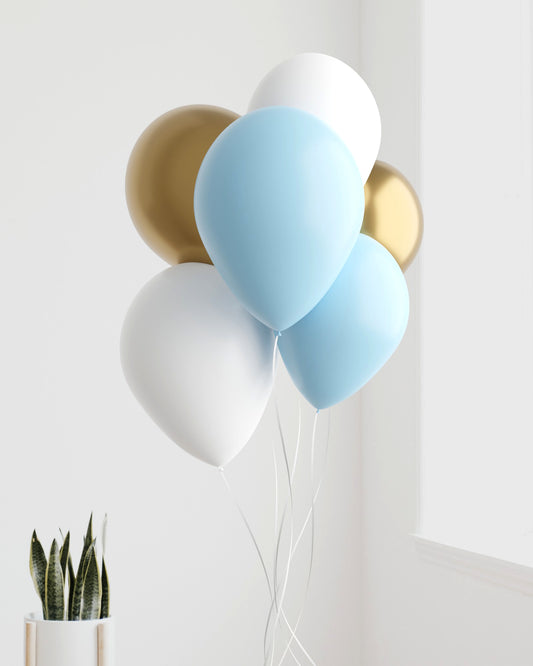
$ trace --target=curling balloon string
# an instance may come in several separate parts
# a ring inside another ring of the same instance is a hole
[[[327,431],[321,471],[316,490],[314,490],[315,480],[316,438],[318,419],[318,410],[314,418],[311,451],[311,469],[310,478],[312,494],[311,507],[292,549],[289,553],[289,558],[292,560],[310,520],[312,521],[312,527],[309,565],[306,586],[300,611],[295,625],[292,627],[281,604],[280,608],[282,617],[290,633],[290,638],[288,646],[285,650],[279,664],[281,665],[288,652],[295,658],[291,646],[294,640],[311,664],[315,663],[297,637],[296,632],[302,618],[310,584],[314,554],[315,531],[314,518],[314,509],[322,484],[326,467],[330,435],[331,416],[328,412]],[[274,606],[278,586],[275,581],[274,585],[275,597],[270,609],[265,630],[264,643],[265,651],[269,625]],[[284,510],[283,517],[285,516],[287,505]],[[279,537],[277,546],[279,549]]]
[[[278,472],[278,467],[275,446],[273,446],[272,449],[274,471],[275,489],[275,505],[274,528],[274,537],[276,538],[278,527],[279,501]],[[275,337],[272,363],[273,375],[273,384],[275,380],[277,355],[279,338],[281,334],[278,332]]]
[[[267,646],[268,632],[274,608],[278,609],[278,601],[276,595],[272,600],[267,619],[265,628],[263,645],[264,649],[264,663],[266,664],[270,655],[270,650],[267,650]],[[300,648],[304,654],[306,653],[305,649],[292,628],[283,608],[281,606],[281,617],[296,643]],[[294,660],[299,663],[291,648],[290,653]],[[281,537],[281,531],[278,538],[277,549],[279,549],[279,540]],[[281,586],[278,584],[277,589],[278,593]],[[284,521],[285,512],[282,519]]]
[[[278,503],[278,468],[275,443],[272,448],[272,452],[274,461],[274,469],[276,478],[275,485],[275,512],[276,518],[275,523],[276,529],[275,533],[276,543],[274,562],[274,591],[277,593],[278,588],[277,581],[279,549],[283,529],[283,525],[287,510],[287,506],[285,506],[280,527],[278,533],[277,524],[277,517],[279,512]],[[292,484],[297,465],[301,438],[302,412],[300,399],[298,402],[298,430],[292,469],[288,481],[289,491],[292,495]],[[276,411],[277,423],[285,460],[288,466],[288,458],[278,405],[276,401]],[[264,642],[264,650],[266,656],[266,645],[269,626],[274,605],[278,611],[277,596],[275,595],[272,601],[269,612],[265,629]]]
[[[283,510],[277,536],[275,562],[272,581],[260,547],[249,522],[243,510],[231,488],[223,469],[219,469],[223,481],[239,512],[257,553],[266,581],[271,603],[265,630],[264,643],[265,666],[270,658],[270,666],[274,666],[274,660],[276,652],[276,632],[279,625],[281,631],[285,626],[290,636],[278,665],[280,666],[289,654],[297,665],[301,665],[293,650],[293,644],[297,646],[311,665],[317,666],[299,639],[296,633],[302,618],[309,589],[314,553],[314,539],[315,533],[314,510],[323,479],[323,470],[316,488],[313,492],[315,474],[316,438],[318,411],[315,415],[312,438],[311,453],[311,471],[310,476],[312,492],[311,506],[295,541],[294,538],[294,502],[292,484],[297,466],[301,437],[302,415],[299,403],[298,432],[292,469],[289,463],[286,444],[281,423],[278,405],[276,403],[276,413],[283,454],[284,470],[288,486],[288,497]],[[296,622],[293,627],[283,607],[290,576],[292,560],[309,523],[311,520],[311,548],[306,586]],[[290,520],[291,533],[286,567],[279,581],[280,545],[284,528],[287,520]],[[276,476],[276,527],[279,519],[279,484],[277,477],[279,467],[275,451],[275,444],[273,444],[274,469]],[[277,617],[273,624],[270,648],[267,650],[268,633],[275,608]],[[328,414],[328,427],[324,458],[324,469],[326,464],[329,435],[330,420]]]
[[[279,500],[278,474],[278,468],[277,459],[274,445],[272,448],[273,462],[275,482],[275,501],[274,524],[274,538],[277,538],[278,526]]]
[[[269,574],[260,548],[250,524],[228,481],[223,468],[218,468],[221,477],[243,521],[254,546],[260,561],[267,585],[270,598],[274,600],[273,592]],[[299,641],[296,636],[295,639],[299,645]],[[272,608],[274,603],[273,600],[271,608]],[[291,655],[294,656],[291,649]]]
[[[273,599],[272,585],[271,584],[270,579],[262,553],[256,538],[244,512],[230,486],[223,468],[219,468],[219,472],[228,491],[233,500],[235,505],[239,512],[244,523],[258,555],[268,588],[271,599]],[[296,662],[297,660],[291,649],[290,651]],[[295,638],[299,645],[299,640],[295,637]]]
[[[310,656],[297,639],[296,633],[300,624],[304,612],[310,586],[314,557],[315,533],[315,505],[322,483],[327,457],[327,452],[329,443],[330,427],[330,413],[328,413],[328,421],[326,442],[324,456],[324,464],[316,491],[313,490],[314,488],[316,441],[316,432],[319,410],[316,411],[313,427],[311,454],[311,463],[310,478],[312,495],[310,512],[311,520],[311,541],[308,572],[306,584],[299,613],[293,628],[289,627],[291,635],[288,643],[282,656],[278,666],[282,666],[286,656],[290,651],[292,655],[291,645],[293,640],[296,640],[298,645],[312,665],[316,665]],[[295,551],[300,540],[305,530],[308,520],[306,520],[293,550]]]
[[[275,641],[273,637],[271,648],[267,650],[268,635],[274,607],[277,615],[273,630],[275,633],[278,623],[281,627],[281,617],[300,649],[305,653],[305,649],[295,634],[283,609],[283,598],[287,585],[291,567],[287,567],[281,601],[278,597],[280,585],[278,585],[279,553],[285,519],[289,510],[291,518],[291,544],[289,554],[294,550],[292,543],[294,535],[292,501],[290,506],[285,505],[277,537],[274,562],[273,585],[274,593],[267,618],[263,640],[264,658],[264,664],[267,664],[269,655],[275,655]],[[301,438],[301,402],[298,400],[298,431],[292,470],[290,474],[286,447],[278,405],[276,402],[276,412],[277,422],[287,475],[288,486],[290,499],[292,500],[292,483],[297,464]],[[291,648],[290,651],[291,655],[295,661],[299,663]],[[276,460],[275,443],[273,445],[273,455]],[[274,468],[277,470],[277,463]]]
[[[310,551],[310,560],[306,584],[306,588],[304,592],[304,600],[298,616],[298,622],[301,620],[310,582],[314,548],[314,495],[313,491],[314,483],[314,466],[316,435],[318,417],[319,411],[316,411],[313,426],[311,448],[311,503],[312,529]],[[289,630],[290,636],[289,640],[279,663],[281,665],[289,651],[292,653],[291,646],[295,638],[300,648],[311,664],[315,663],[297,638],[296,634],[297,626],[293,629],[287,620],[287,626]],[[295,547],[291,544],[289,548],[285,580],[287,580],[290,570],[295,551]],[[273,632],[271,660],[271,666],[272,666],[275,649],[275,633],[277,629],[277,620],[274,624]],[[283,596],[278,605],[278,618],[283,609]],[[274,585],[274,593],[276,596],[277,590],[277,584],[275,580]]]
[[[275,374],[277,365],[277,355],[279,338],[281,334],[279,332],[275,334],[275,338],[273,350],[272,368],[273,370],[273,379],[275,378]]]
[[[281,611],[285,598],[290,573],[291,561],[291,553],[293,548],[294,538],[294,510],[293,493],[290,468],[288,460],[287,450],[281,422],[278,404],[276,400],[276,413],[279,433],[282,447],[283,457],[287,478],[288,489],[290,537],[289,542],[289,553],[280,599],[277,598],[277,580],[279,549],[279,544],[281,540],[281,535],[282,529],[280,529],[280,536],[276,550],[276,554],[274,570],[274,585],[273,589],[276,608],[276,617],[273,625],[270,666],[273,666],[275,653],[277,627],[280,622]]]
[[[276,537],[278,531],[279,501],[278,467],[275,444],[274,443],[272,448],[275,484],[275,505],[274,528],[274,537]],[[267,653],[266,646],[268,630],[270,619],[274,605],[278,608],[276,596],[277,588],[277,584],[276,580],[279,545],[279,540],[276,547],[276,553],[274,563],[274,597],[271,593],[271,604],[264,637],[264,653],[265,665],[267,660]],[[296,468],[301,436],[301,420],[302,416],[301,405],[301,401],[298,399],[298,432],[292,471],[289,480],[289,486],[292,481]],[[276,332],[272,364],[273,370],[273,381],[275,381],[277,355],[279,338],[282,333]],[[278,406],[276,402],[276,415],[285,457],[287,459]],[[292,631],[285,614],[283,614],[283,618],[289,629]],[[299,663],[291,648],[290,653],[296,662]],[[280,528],[280,536],[281,538],[283,519]],[[296,636],[297,644],[299,641]]]
[[[329,445],[330,419],[330,415],[328,413],[328,425],[325,449],[324,454],[323,464],[323,469],[316,489],[313,496],[313,504],[317,504],[316,503],[322,484],[327,460],[327,456]],[[307,526],[311,517],[312,509],[309,509],[301,529],[297,538],[294,545],[294,550],[295,552],[305,532]]]
[[[294,628],[290,628],[290,636],[286,647],[279,662],[279,666],[283,666],[282,665],[290,649],[302,618],[309,590],[314,556],[315,534],[315,505],[313,487],[314,489],[314,467],[315,455],[316,433],[319,411],[317,410],[315,414],[313,425],[311,449],[310,481],[311,493],[311,535],[309,561],[308,571],[306,583],[301,605]],[[315,662],[304,649],[305,655],[313,666],[316,666]],[[293,557],[294,553],[290,552],[289,559]]]
[[[270,652],[267,648],[268,637],[273,611],[278,609],[278,599],[277,594],[272,596],[266,622],[263,640],[264,660],[264,665],[266,666]],[[286,513],[286,506],[283,512],[278,534],[276,536],[276,543],[273,574],[274,583],[274,588],[276,591],[279,587],[277,583],[277,568],[276,564],[279,558],[279,550]]]
[[[277,601],[263,555],[257,540],[249,522],[234,492],[233,492],[222,467],[220,467],[219,472],[228,491],[244,523],[259,558],[266,582],[271,600],[271,610],[275,605],[278,609]],[[287,472],[288,474],[288,461],[285,443],[282,431],[280,418],[278,409],[276,411],[278,422],[278,426],[282,439],[282,444]],[[280,532],[277,547],[277,551],[279,548],[279,541],[281,534],[286,511],[285,510],[281,523]],[[290,631],[291,630],[286,616],[283,617]],[[297,663],[299,663],[291,650],[289,651]],[[294,637],[298,644],[301,644],[297,637]],[[277,471],[277,462],[274,467]],[[277,565],[274,572],[276,576]],[[289,481],[290,484],[290,475],[288,475]],[[273,449],[275,455],[275,446]],[[266,648],[266,639],[265,641],[265,650]]]
[[[233,500],[235,505],[238,510],[250,536],[258,556],[265,576],[270,596],[273,594],[271,582],[264,559],[259,546],[252,529],[234,493],[233,492],[225,474],[224,469],[220,466],[219,471],[225,485]]]
[[[298,399],[298,426],[297,439],[291,474],[291,482],[293,482],[296,469],[296,465],[298,458],[301,437],[302,415],[301,401]]]
[[[274,535],[276,539],[278,535],[279,502],[278,468],[275,444],[272,448],[272,450],[275,483],[275,506]],[[296,464],[298,459],[301,437],[302,415],[301,401],[298,399],[298,428],[297,437],[292,469],[290,477],[291,483],[293,482],[296,469]]]
[[[331,415],[328,411],[327,431],[322,464],[321,465],[321,471],[317,486],[312,497],[312,505],[306,517],[293,548],[293,555],[302,539],[309,521],[313,517],[314,507],[318,498],[323,482],[327,461],[330,437]],[[297,637],[296,632],[302,617],[309,588],[312,568],[314,544],[314,524],[313,524],[311,544],[311,553],[307,584],[303,597],[304,601],[296,622],[293,629],[291,626],[282,607],[282,616],[286,624],[291,635],[291,642],[293,639],[312,665],[314,662]],[[266,646],[266,635],[271,615],[273,611],[273,603],[270,609],[264,641]],[[316,439],[314,439],[312,449],[312,459],[314,463],[316,448]],[[314,484],[314,470],[312,470],[311,475]],[[289,646],[290,655],[294,657],[292,650]],[[317,417],[315,415],[315,427]],[[285,658],[286,654],[284,654],[282,660]]]
[[[273,581],[274,596],[273,596],[266,622],[263,642],[265,659],[264,664],[267,665],[269,655],[273,659],[275,652],[275,635],[280,618],[286,585],[284,584],[281,600],[278,597],[280,585],[278,585],[279,555],[281,541],[283,534],[283,529],[287,513],[289,513],[291,522],[291,540],[289,554],[292,549],[292,543],[294,531],[294,526],[292,506],[292,501],[288,507],[286,502],[283,512],[282,519],[277,537],[274,562]],[[286,464],[288,485],[289,499],[292,500],[292,480],[293,476],[288,470],[288,464],[287,449],[285,443],[278,403],[276,401],[276,412],[277,422],[284,459]],[[268,634],[274,609],[276,610],[276,619],[273,625],[271,644],[267,651]],[[299,440],[294,454],[293,471],[296,469],[297,460],[299,449]],[[285,577],[285,583],[288,581],[288,567]],[[291,629],[285,615],[284,620]],[[275,456],[275,444],[273,444],[273,451]],[[291,650],[292,657],[297,660]]]

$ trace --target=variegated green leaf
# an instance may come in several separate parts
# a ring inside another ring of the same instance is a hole
[[[69,617],[73,620],[79,620],[79,617],[81,609],[81,597],[83,586],[83,582],[86,570],[89,560],[87,556],[91,545],[94,549],[95,540],[92,539],[92,525],[93,515],[91,513],[86,534],[84,540],[82,551],[75,579],[72,597],[69,604]]]
[[[67,565],[69,557],[70,536],[70,532],[68,532],[64,540],[60,550],[60,559],[63,576],[64,581],[66,581],[66,577]]]
[[[30,555],[30,571],[35,589],[41,601],[43,612],[43,617],[44,619],[46,614],[45,595],[45,586],[47,562],[46,556],[34,529],[31,540]]]
[[[100,618],[104,618],[109,617],[109,606],[110,600],[109,587],[109,583],[107,571],[104,558],[102,555],[102,572],[101,576],[102,592],[101,605],[100,614]]]
[[[94,550],[95,545],[94,540],[87,548],[83,548],[82,554],[76,575],[72,600],[72,605],[69,614],[72,620],[79,620],[81,613],[81,605],[83,588],[85,575],[87,570],[91,555]]]
[[[93,550],[96,556],[96,539],[93,539],[92,543],[90,544],[84,560],[83,569],[83,579],[85,579],[85,577],[90,561],[91,553]]]
[[[46,614],[45,619],[50,620],[64,620],[64,583],[59,552],[59,547],[56,540],[54,539],[51,547],[50,554],[46,571],[45,586],[45,598]]]
[[[81,608],[81,620],[87,620],[98,619],[100,616],[100,612],[102,593],[102,587],[96,554],[94,546],[88,552],[89,560],[84,579]]]
[[[74,591],[76,578],[73,566],[72,559],[71,555],[69,553],[68,562],[68,583],[69,587],[68,604],[68,620],[73,620],[72,611]]]
[[[60,548],[56,540],[53,541],[48,560],[34,530],[33,531],[30,555],[30,570],[35,588],[41,599],[43,607],[43,618],[50,620],[72,620],[105,618],[109,616],[109,580],[103,552],[102,555],[102,570],[100,574],[93,532],[93,517],[91,513],[84,540],[77,572],[75,574],[70,548],[70,531],[64,536],[60,529],[63,544]],[[106,516],[103,527],[102,540],[105,548]],[[68,605],[65,610],[65,595],[68,576]]]
[[[92,542],[93,542],[93,514],[91,513],[85,538],[85,542],[87,549]]]

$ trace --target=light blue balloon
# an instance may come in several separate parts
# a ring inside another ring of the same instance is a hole
[[[199,233],[215,266],[232,291],[255,317],[274,330],[284,330],[305,316],[322,298],[334,281],[348,257],[359,233],[364,213],[364,190],[356,164],[349,150],[335,132],[313,115],[293,108],[271,107],[250,113],[232,123],[215,141],[207,153],[199,170],[195,190],[195,215]]]
[[[279,339],[279,348],[286,367],[298,389],[317,408],[322,409],[342,401],[357,391],[375,375],[391,356],[401,341],[408,323],[409,309],[409,294],[402,271],[392,255],[379,243],[370,237],[361,234],[345,266],[327,294],[307,316],[283,333]]]

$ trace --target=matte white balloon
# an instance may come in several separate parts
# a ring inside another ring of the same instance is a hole
[[[343,140],[350,150],[358,167],[363,183],[367,180],[377,158],[381,137],[381,125],[379,111],[375,100],[367,84],[353,69],[343,62],[331,56],[315,53],[304,53],[293,57],[277,66],[265,76],[254,93],[249,106],[249,111],[271,106],[285,106],[297,108],[315,115],[332,128]]]
[[[133,302],[124,321],[121,339],[121,357],[124,374],[133,393],[149,415],[172,440],[194,456],[217,467],[226,465],[248,442],[261,418],[272,390],[274,338],[273,332],[251,316],[229,290],[213,266],[188,262],[168,268],[145,285]]]

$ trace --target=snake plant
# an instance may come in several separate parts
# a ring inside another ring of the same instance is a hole
[[[93,519],[91,514],[83,545],[78,567],[75,573],[70,548],[70,531],[64,536],[61,547],[55,538],[51,546],[48,559],[35,531],[31,537],[30,558],[30,571],[34,586],[42,605],[43,620],[88,620],[109,617],[109,582],[104,557],[102,553],[100,570],[96,549],[96,538],[93,538]],[[106,521],[104,522],[103,541],[105,542]]]

